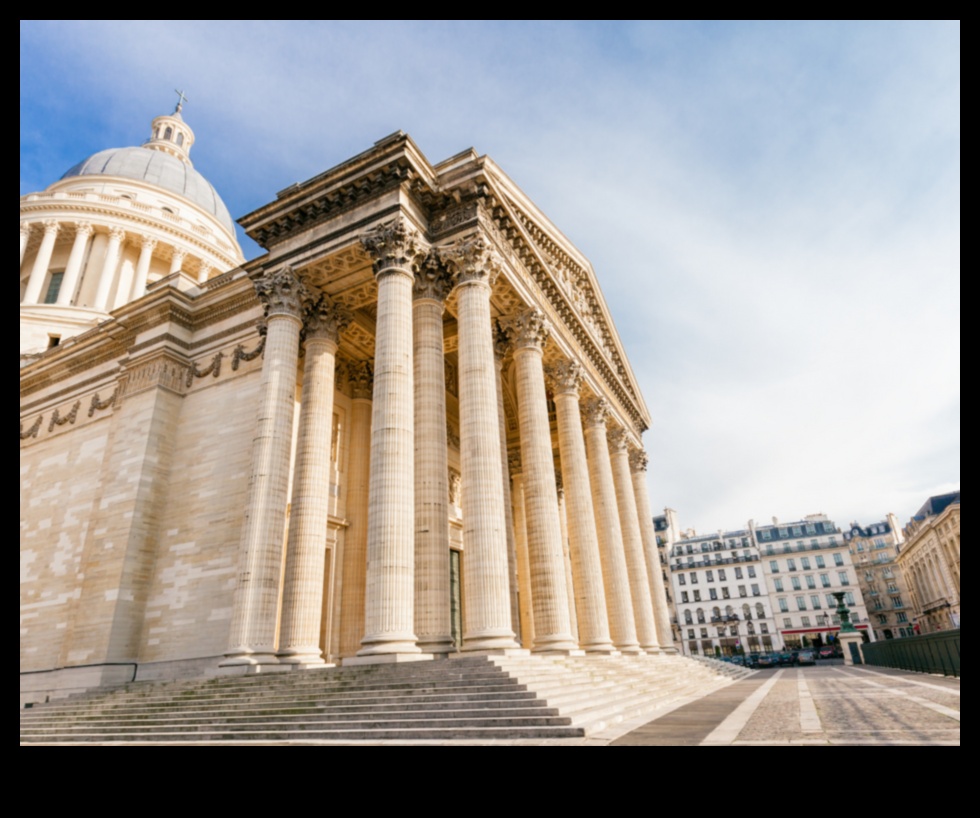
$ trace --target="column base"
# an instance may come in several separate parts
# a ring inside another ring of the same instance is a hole
[[[582,648],[586,654],[618,655],[621,653],[610,643],[599,643],[592,645],[582,645]]]
[[[644,651],[637,645],[635,646],[627,646],[619,647],[618,649],[622,655],[645,655]]]
[[[444,655],[457,652],[456,644],[449,637],[426,640],[418,640],[417,647],[424,653],[439,655]]]
[[[470,636],[464,635],[463,640],[462,652],[469,653],[476,651],[496,651],[501,650],[524,649],[517,642],[513,633],[509,630],[504,632],[478,634]]]
[[[528,657],[532,654],[528,649],[519,648],[506,648],[494,649],[474,650],[463,653],[458,653],[452,654],[448,657],[450,660],[468,658],[475,656],[493,656],[516,657]]]
[[[671,646],[667,647],[661,649],[663,654],[670,655],[677,655],[681,652],[675,647]]]
[[[302,651],[298,650],[295,652],[282,652],[276,655],[280,664],[295,666],[314,666],[321,667],[326,665],[326,664],[319,650],[315,652],[311,651]]]
[[[241,652],[226,654],[226,658],[219,663],[219,668],[239,666],[244,666],[275,665],[280,662],[276,654],[271,652],[252,652],[245,650]]]
[[[567,653],[569,651],[579,650],[579,644],[569,635],[556,635],[541,639],[535,638],[532,653],[555,652]]]
[[[385,664],[389,664],[424,661],[431,661],[436,658],[433,654],[416,652],[414,653],[380,653],[363,655],[359,654],[342,660],[342,666],[351,666]]]
[[[536,656],[548,655],[557,656],[585,657],[586,652],[579,648],[568,649],[560,648],[536,648],[532,650],[532,654]]]

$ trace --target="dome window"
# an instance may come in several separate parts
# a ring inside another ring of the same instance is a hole
[[[165,130],[164,135],[164,139],[169,141],[172,137],[173,131],[172,127],[168,126]]]
[[[62,282],[64,275],[64,271],[52,272],[43,303],[48,304],[52,304],[56,303],[61,287]]]
[[[178,132],[177,136],[176,143],[178,146],[182,146],[184,141],[184,137],[183,133]]]

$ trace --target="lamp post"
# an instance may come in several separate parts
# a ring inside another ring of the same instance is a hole
[[[844,601],[845,592],[839,591],[832,594],[837,602],[836,612],[840,619],[840,629],[837,637],[842,644],[845,665],[863,664],[861,650],[862,638],[860,633],[851,621],[849,609]]]

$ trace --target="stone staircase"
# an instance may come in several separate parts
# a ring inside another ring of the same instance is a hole
[[[731,682],[722,662],[717,669],[679,656],[620,657],[493,656],[456,658],[426,662],[316,669],[298,672],[168,682],[137,682],[107,691],[91,692],[21,710],[21,743],[318,742],[420,741],[579,738],[618,721],[655,713],[681,700],[702,695]]]

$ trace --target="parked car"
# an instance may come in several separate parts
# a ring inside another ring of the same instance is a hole
[[[736,655],[731,657],[731,662],[736,665],[743,666],[746,664],[745,657],[741,655]]]
[[[747,655],[745,661],[747,667],[752,668],[759,668],[759,659],[761,654],[754,652]]]
[[[815,664],[815,660],[814,653],[809,650],[803,650],[798,653],[797,658],[798,665],[811,665]]]
[[[759,655],[757,667],[762,668],[773,667],[778,664],[778,659],[776,655],[764,653]]]
[[[821,647],[818,655],[820,659],[829,659],[835,657],[835,649],[832,647]]]

